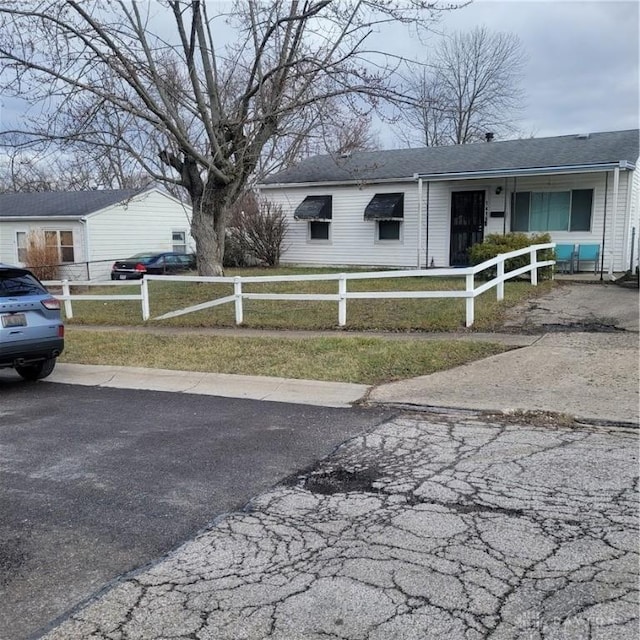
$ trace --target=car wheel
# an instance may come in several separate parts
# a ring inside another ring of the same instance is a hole
[[[34,364],[18,366],[14,367],[19,375],[26,380],[31,381],[42,379],[48,376],[53,372],[56,362],[56,358],[50,358]]]

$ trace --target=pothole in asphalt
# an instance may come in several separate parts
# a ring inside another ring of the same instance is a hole
[[[338,493],[358,492],[365,493],[379,493],[379,489],[374,487],[374,483],[381,477],[380,471],[376,468],[348,469],[340,467],[326,470],[315,470],[304,476],[298,475],[290,478],[284,483],[290,486],[297,485],[311,492],[326,495],[332,495]]]

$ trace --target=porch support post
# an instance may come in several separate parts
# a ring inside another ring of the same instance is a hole
[[[418,177],[418,218],[417,225],[418,223],[417,236],[417,246],[416,269],[420,269],[421,265],[422,243],[422,232],[423,210],[423,183],[422,178]]]
[[[613,279],[614,264],[616,249],[616,238],[617,216],[619,189],[619,183],[620,169],[618,165],[614,170],[614,178],[612,199],[613,203],[613,207],[611,223],[610,243],[610,258],[609,262],[608,275],[610,279]]]

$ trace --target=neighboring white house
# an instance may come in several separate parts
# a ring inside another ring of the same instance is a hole
[[[361,265],[407,267],[465,265],[468,248],[491,233],[548,231],[558,244],[598,244],[602,255],[597,267],[610,274],[629,269],[631,261],[637,264],[640,208],[639,145],[639,130],[631,130],[451,146],[352,153],[338,157],[315,156],[267,179],[260,187],[261,195],[281,206],[289,219],[289,231],[282,259],[285,263],[321,265]]]
[[[156,188],[145,190],[104,190],[69,192],[44,192],[0,194],[0,262],[23,265],[29,233],[33,231],[42,233],[47,243],[57,247],[60,262],[64,265],[61,276],[77,279],[108,280],[113,260],[131,257],[135,253],[168,251],[191,252],[193,248],[190,232],[191,209],[172,196]]]

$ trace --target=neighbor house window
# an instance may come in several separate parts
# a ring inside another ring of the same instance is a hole
[[[57,230],[45,230],[45,243],[46,247],[52,247],[56,249],[58,254],[58,260],[62,263],[71,263],[75,262],[74,250],[73,231]]]
[[[591,227],[593,196],[593,189],[547,192],[517,192],[512,199],[512,212],[511,227],[512,231],[589,231]]]
[[[187,252],[186,237],[186,231],[172,231],[172,251],[175,253],[181,253],[185,254]]]
[[[296,209],[294,213],[294,219],[307,221],[308,227],[308,240],[315,241],[330,241],[330,228],[332,217],[332,196],[307,196],[304,200]]]
[[[27,232],[16,232],[17,258],[19,263],[26,264],[27,260]]]
[[[404,193],[398,192],[396,193],[380,193],[375,195],[371,200],[365,209],[364,216],[365,221],[374,221],[376,224],[376,241],[399,241],[401,238],[401,230],[404,214]]]

